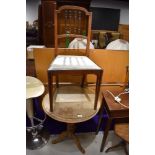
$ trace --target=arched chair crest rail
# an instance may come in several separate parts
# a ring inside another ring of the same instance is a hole
[[[68,47],[69,43],[75,38],[84,39],[88,40],[86,42],[86,48],[85,55],[88,56],[89,54],[90,38],[91,32],[92,14],[93,13],[89,12],[84,8],[78,6],[74,6],[64,5],[66,6],[62,6],[57,10],[55,10],[54,19],[54,28],[55,40],[55,56],[59,55],[58,54],[58,48],[61,47]]]

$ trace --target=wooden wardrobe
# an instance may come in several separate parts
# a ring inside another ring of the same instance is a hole
[[[46,46],[47,47],[54,47],[54,10],[58,8],[63,5],[74,5],[83,7],[89,10],[91,0],[85,0],[87,1],[79,0],[46,0],[41,0],[41,4],[39,5],[38,12],[38,22],[39,40],[39,44],[42,44]]]

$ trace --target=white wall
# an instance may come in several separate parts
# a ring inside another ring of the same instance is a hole
[[[26,21],[29,21],[30,24],[32,24],[34,20],[38,19],[38,7],[41,2],[41,0],[26,0]]]
[[[129,8],[128,3],[120,1],[106,0],[92,0],[91,3],[91,7],[95,7],[108,8],[120,9],[120,22],[118,23],[123,24],[129,24]],[[38,19],[38,6],[41,2],[41,0],[26,0],[26,21],[28,21],[32,24],[34,20]]]
[[[120,9],[120,22],[118,23],[123,24],[129,24],[129,3],[120,1],[104,0],[92,0],[91,3],[91,7],[94,7],[107,8]]]

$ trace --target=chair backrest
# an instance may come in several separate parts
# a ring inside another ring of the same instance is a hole
[[[55,34],[55,56],[58,55],[58,48],[65,45],[67,48],[70,42],[74,38],[78,38],[85,39],[87,40],[86,47],[86,55],[87,57],[89,53],[90,39],[91,31],[92,13],[87,11],[86,9],[78,6],[74,6],[64,5],[65,6],[61,6],[58,10],[55,10],[54,20],[55,26],[55,30],[54,28]],[[62,42],[58,44],[58,40]]]

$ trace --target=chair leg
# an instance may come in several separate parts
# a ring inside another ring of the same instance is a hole
[[[126,144],[124,146],[124,150],[126,155],[129,155],[129,153],[127,149]]]
[[[114,149],[123,145],[123,144],[122,140],[121,142],[113,146],[112,146],[105,150],[106,153],[113,149]]]
[[[81,87],[83,88],[84,87],[84,83],[86,78],[86,75],[82,75]]]
[[[129,155],[128,151],[126,147],[126,142],[125,141],[121,141],[121,142],[113,146],[108,148],[108,149],[105,150],[106,153],[118,147],[121,147],[122,146],[124,150],[126,155]]]
[[[59,77],[60,76],[56,75],[56,86],[58,89],[59,85]]]

